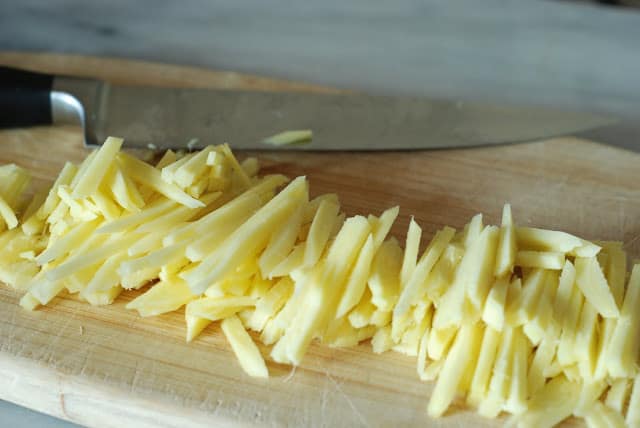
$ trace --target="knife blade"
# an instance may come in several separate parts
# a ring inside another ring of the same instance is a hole
[[[95,80],[46,75],[5,68],[0,71],[1,91],[0,97],[0,111],[7,109],[6,93],[11,92],[13,102],[23,103],[36,91],[42,105],[43,94],[48,90],[50,115],[52,123],[81,123],[84,127],[86,144],[98,145],[109,136],[122,136],[129,147],[158,148],[185,148],[188,142],[190,148],[227,142],[235,149],[273,150],[414,150],[465,147],[522,142],[578,133],[614,124],[617,119],[604,115],[537,107],[480,103],[413,97],[397,97],[360,94],[324,94],[172,88],[115,85]],[[264,144],[264,138],[291,129],[309,129],[313,131],[313,140],[308,144],[279,147]],[[25,106],[19,126],[33,125],[28,118],[36,111],[46,110],[47,105],[29,109]],[[16,119],[0,121],[0,126],[7,127],[16,124]]]

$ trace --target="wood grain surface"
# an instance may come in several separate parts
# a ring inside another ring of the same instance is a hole
[[[426,405],[433,384],[418,381],[414,359],[391,352],[374,356],[368,343],[347,350],[313,346],[297,370],[268,361],[270,380],[254,380],[244,375],[216,323],[192,343],[187,345],[182,311],[144,320],[123,307],[137,292],[126,292],[109,307],[92,307],[69,296],[59,297],[48,307],[30,313],[17,306],[18,294],[0,285],[0,398],[85,425],[102,427],[213,426],[500,426],[503,421],[484,420],[458,402],[443,419],[433,420],[426,417]],[[411,215],[421,224],[426,240],[443,224],[460,228],[477,212],[485,213],[487,221],[498,222],[503,202],[511,202],[517,223],[564,230],[589,239],[622,239],[632,258],[640,257],[640,189],[638,178],[640,155],[592,142],[564,138],[540,142],[488,148],[396,153],[258,153],[266,171],[309,176],[312,193],[337,192],[348,214],[379,212],[398,203],[402,212],[392,232],[402,240]],[[234,73],[117,60],[41,54],[0,53],[0,63],[44,71],[102,78],[116,82],[266,90],[324,90],[311,85],[297,84]],[[14,162],[34,172],[36,188],[52,180],[66,160],[79,160],[86,155],[78,128],[46,128],[0,131],[0,163]]]

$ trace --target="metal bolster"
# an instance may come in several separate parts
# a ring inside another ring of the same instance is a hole
[[[94,113],[98,104],[103,83],[95,80],[64,77],[56,77],[50,96],[52,115],[52,120],[54,124],[78,125],[83,128],[84,140],[85,145],[95,145],[99,144],[97,139],[96,128],[97,118]]]

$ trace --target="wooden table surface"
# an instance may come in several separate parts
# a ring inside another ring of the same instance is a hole
[[[265,382],[244,376],[217,324],[210,327],[190,345],[184,342],[185,327],[181,311],[146,320],[123,308],[137,293],[128,291],[109,307],[92,307],[68,297],[58,298],[48,307],[30,313],[17,306],[18,294],[0,285],[0,373],[0,398],[79,423],[92,426],[260,426],[495,426],[501,423],[484,419],[457,403],[444,419],[432,420],[426,416],[426,405],[433,384],[418,381],[414,359],[391,352],[374,356],[368,343],[347,350],[313,346],[297,370],[268,361],[271,378]],[[517,223],[569,231],[587,239],[622,240],[633,259],[640,257],[640,187],[638,183],[639,154],[571,138],[479,149],[392,153],[258,153],[266,171],[309,176],[312,194],[338,192],[347,214],[379,212],[397,203],[402,209],[392,232],[401,240],[412,214],[423,228],[425,241],[444,225],[462,227],[474,213],[483,212],[488,222],[498,222],[503,202],[511,202]],[[115,82],[178,86],[280,90],[324,90],[318,87],[232,73],[144,63],[72,56],[0,53],[0,63],[49,72],[98,77]],[[0,163],[14,162],[33,171],[37,187],[52,181],[66,159],[77,161],[86,155],[78,128],[42,128],[0,131]]]

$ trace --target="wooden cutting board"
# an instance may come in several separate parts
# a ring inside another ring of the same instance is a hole
[[[254,380],[244,375],[217,325],[211,326],[192,344],[184,343],[185,328],[181,311],[146,320],[123,308],[136,294],[127,292],[109,307],[92,307],[68,297],[57,298],[50,306],[31,313],[17,307],[18,295],[0,284],[0,398],[85,425],[105,427],[212,426],[496,426],[502,423],[483,419],[457,403],[443,420],[428,419],[425,409],[433,384],[418,381],[414,359],[391,352],[373,356],[367,343],[352,349],[333,349],[314,345],[297,370],[269,361],[270,380]],[[623,240],[632,258],[640,257],[640,155],[591,142],[562,138],[548,141],[489,148],[401,153],[339,153],[313,154],[259,153],[266,171],[309,176],[312,193],[338,192],[347,214],[379,212],[398,203],[402,213],[392,232],[401,240],[412,214],[423,228],[426,240],[445,224],[461,228],[475,212],[484,212],[488,221],[498,223],[503,202],[511,202],[517,223],[569,231],[585,238]],[[127,61],[69,56],[0,53],[0,63],[50,72],[99,77],[116,82],[266,90],[325,90],[317,87],[231,73]],[[52,180],[66,160],[78,161],[86,155],[78,128],[40,128],[0,132],[0,163],[14,162],[34,172],[38,187]]]

